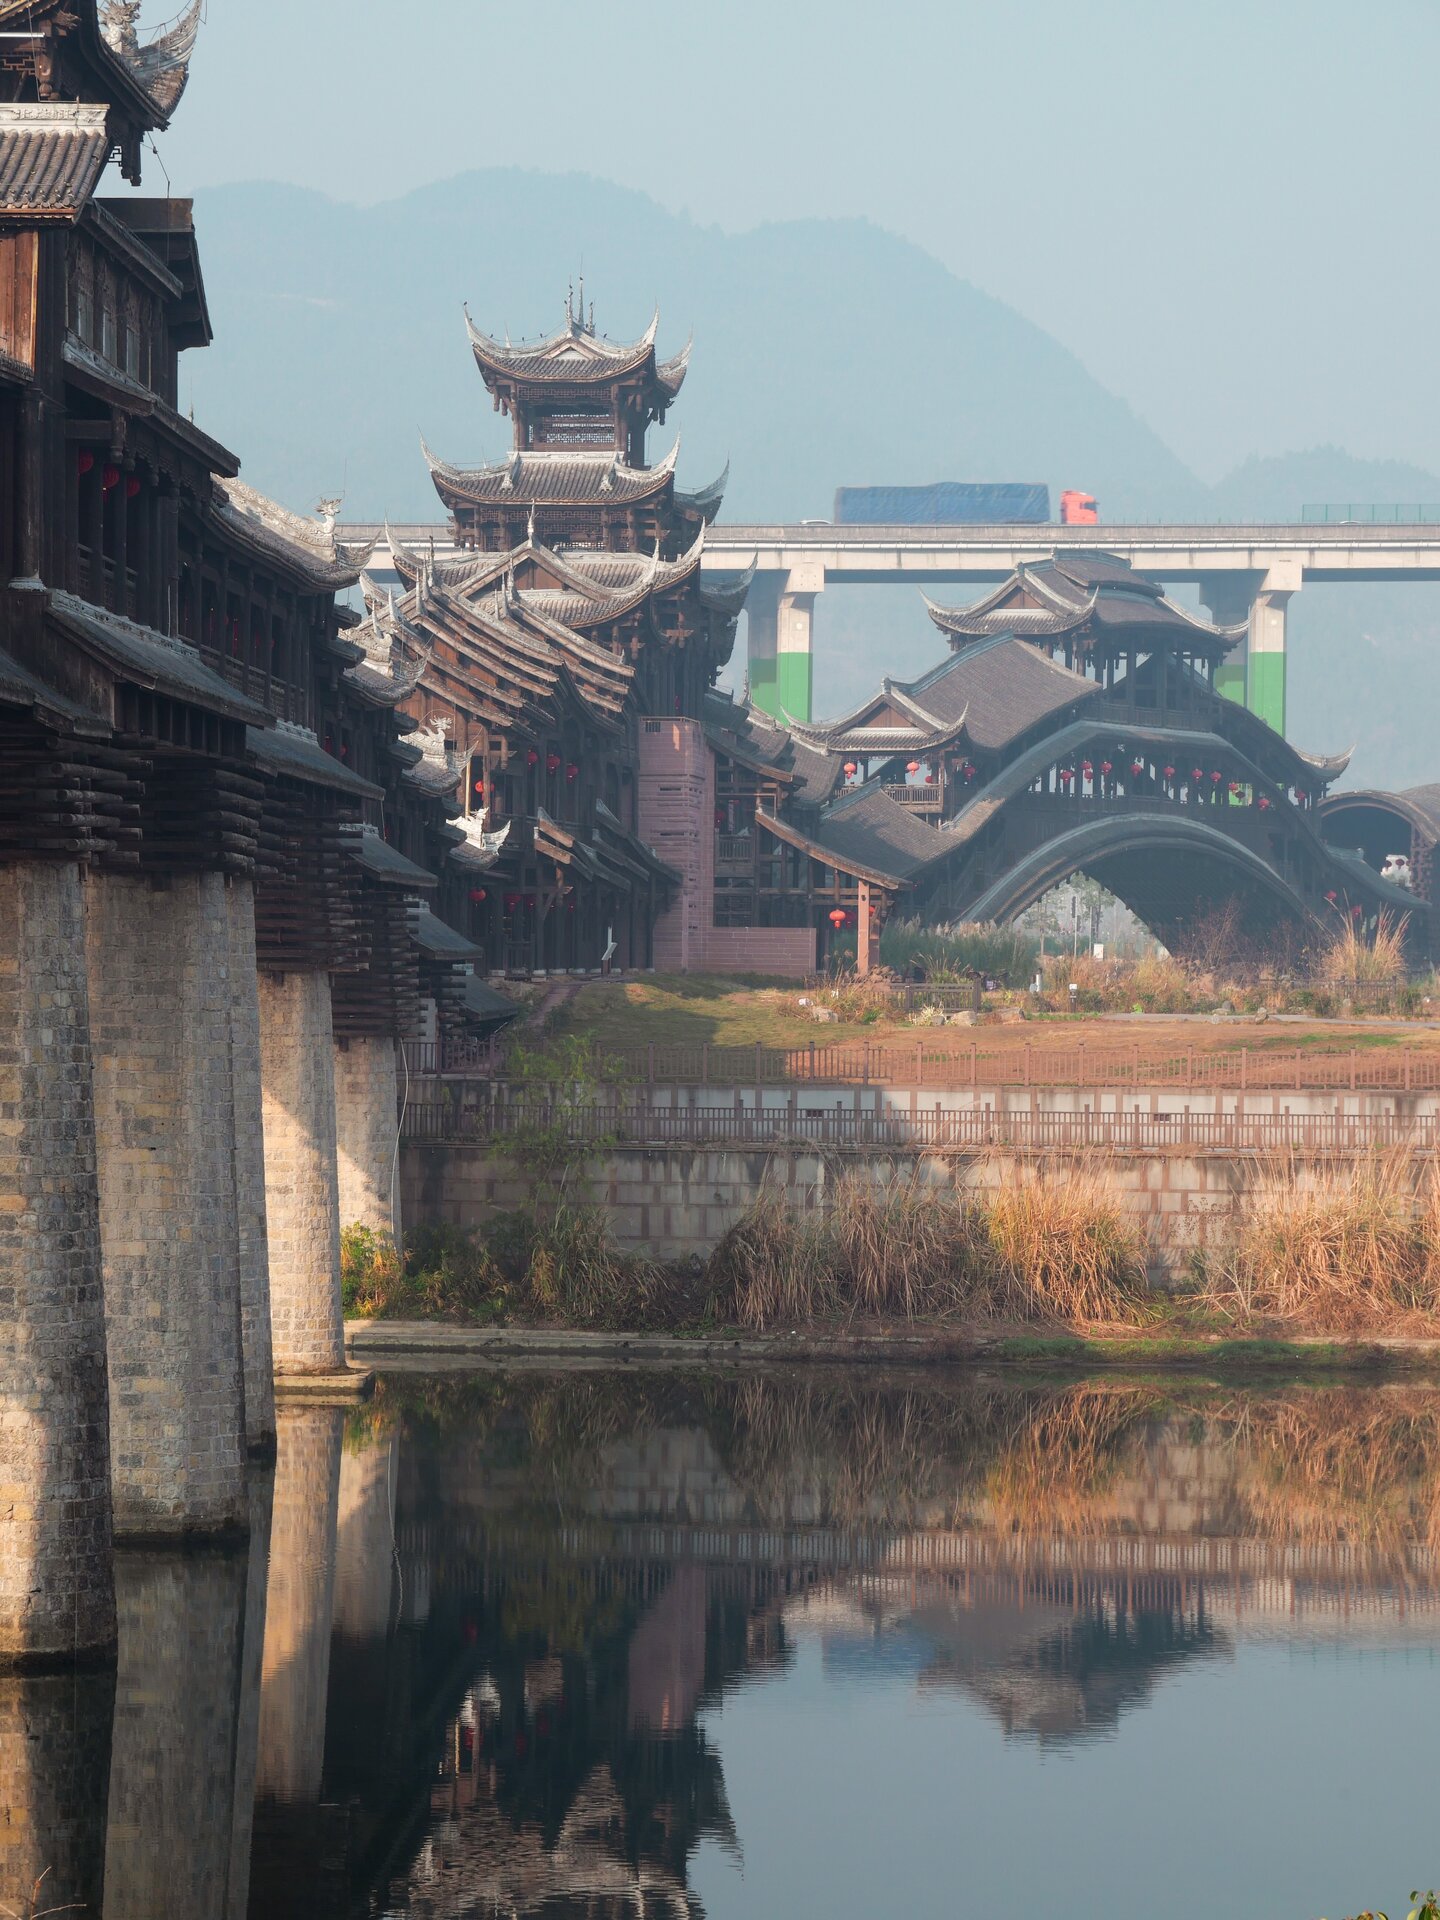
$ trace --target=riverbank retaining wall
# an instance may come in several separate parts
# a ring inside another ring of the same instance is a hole
[[[1353,1121],[1355,1136],[1434,1119],[1440,1100],[1434,1093],[1225,1093],[1176,1095],[1173,1091],[1046,1088],[924,1094],[891,1088],[803,1090],[802,1116],[824,1103],[838,1113],[889,1117],[926,1114],[939,1101],[949,1113],[984,1107],[999,1121],[1023,1115],[1139,1116],[1134,1145],[1034,1153],[1007,1146],[939,1152],[913,1147],[765,1142],[625,1145],[588,1163],[589,1195],[608,1210],[619,1244],[674,1261],[705,1257],[766,1185],[778,1186],[798,1211],[823,1210],[837,1182],[849,1173],[882,1185],[910,1179],[983,1191],[1079,1163],[1100,1167],[1121,1205],[1143,1224],[1151,1242],[1153,1278],[1161,1282],[1183,1270],[1192,1254],[1228,1237],[1249,1191],[1281,1170],[1298,1179],[1336,1155],[1308,1155],[1298,1143],[1290,1156],[1207,1144],[1155,1145],[1156,1138],[1184,1115],[1249,1120],[1295,1121],[1297,1143],[1307,1122]],[[453,1140],[408,1143],[401,1154],[402,1202],[407,1222],[472,1227],[528,1201],[528,1185],[496,1142]],[[688,1106],[714,1108],[715,1090],[656,1089],[659,1114]],[[788,1095],[779,1089],[732,1095],[737,1112],[783,1112]]]

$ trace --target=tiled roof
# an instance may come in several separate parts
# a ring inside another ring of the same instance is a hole
[[[841,758],[816,749],[781,727],[760,709],[744,706],[716,688],[706,694],[703,719],[709,744],[718,752],[789,777],[791,800],[803,806],[815,806],[827,799],[841,779]]]
[[[567,307],[566,325],[540,342],[515,344],[497,341],[477,328],[466,311],[467,330],[477,362],[483,370],[521,380],[571,385],[605,383],[652,361],[659,320],[658,309],[646,333],[636,342],[625,344],[610,342],[588,326]],[[683,354],[668,362],[658,372],[673,394],[679,391],[689,353],[688,345]]]
[[[334,537],[334,516],[328,505],[318,520],[306,519],[236,479],[214,480],[213,501],[216,517],[249,546],[286,565],[316,586],[339,591],[356,585],[370,552],[353,552],[340,548]]]
[[[263,770],[278,777],[286,777],[365,799],[383,798],[383,789],[357,775],[322,748],[313,732],[285,722],[263,731],[253,726],[247,730],[247,747]]]
[[[74,222],[86,205],[108,157],[107,108],[102,104],[48,102],[0,106],[0,216]]]
[[[668,456],[651,468],[630,468],[614,451],[516,451],[493,465],[471,468],[454,467],[435,456],[422,440],[422,449],[439,496],[448,507],[467,504],[562,505],[589,503],[631,505],[661,492],[671,486],[679,447],[678,439]]]
[[[243,696],[204,664],[197,650],[180,639],[164,635],[62,591],[52,590],[48,595],[49,617],[59,621],[65,631],[101,662],[117,681],[161,694],[228,719],[246,721],[253,729],[268,727],[270,717],[263,706]]]
[[[363,826],[343,834],[342,844],[346,853],[366,871],[381,881],[415,891],[430,891],[438,884],[436,875],[400,854],[373,827]]]
[[[882,790],[872,785],[839,799],[823,810],[816,824],[807,832],[790,821],[762,813],[756,816],[760,824],[781,839],[861,879],[876,879],[890,886],[903,886],[955,846],[947,836],[892,801]]]

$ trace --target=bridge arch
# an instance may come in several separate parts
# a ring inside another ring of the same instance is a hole
[[[1083,871],[1106,887],[1162,939],[1174,933],[1194,912],[1196,901],[1237,899],[1244,919],[1258,931],[1284,921],[1303,930],[1317,930],[1317,921],[1299,892],[1251,848],[1214,826],[1172,814],[1136,812],[1084,823],[1059,834],[1017,860],[968,906],[967,915],[979,920],[1009,922],[1072,875]]]

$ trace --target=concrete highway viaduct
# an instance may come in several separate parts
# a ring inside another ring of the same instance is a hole
[[[1020,565],[1035,563],[1066,547],[1114,553],[1166,585],[1195,585],[1216,624],[1249,623],[1247,652],[1221,672],[1221,687],[1284,733],[1287,611],[1292,597],[1310,583],[1440,582],[1440,524],[1322,523],[904,526],[852,526],[803,522],[796,524],[715,524],[708,530],[702,568],[718,578],[755,571],[747,602],[749,685],[754,702],[775,715],[810,721],[814,704],[813,629],[816,598],[827,589],[848,585],[912,585],[918,589],[973,588],[1004,580]],[[354,525],[341,530],[346,541],[378,543],[377,564],[383,561],[387,531],[408,547],[454,552],[449,525],[424,523],[400,526]]]

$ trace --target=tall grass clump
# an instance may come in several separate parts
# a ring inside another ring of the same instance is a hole
[[[989,1245],[990,1308],[1000,1317],[1078,1322],[1133,1320],[1146,1283],[1146,1242],[1141,1228],[1125,1213],[1099,1168],[1080,1162],[1057,1172],[1034,1169],[1026,1177],[1012,1178],[990,1197],[986,1210]]]
[[[939,1320],[959,1314],[1027,1320],[1096,1321],[1133,1317],[1145,1280],[1145,1243],[1096,1172],[1082,1166],[1052,1178],[1021,1181],[985,1198],[906,1180],[883,1186],[852,1176],[838,1182],[828,1211],[808,1216],[792,1208],[780,1188],[767,1187],[716,1248],[709,1267],[709,1309],[717,1316],[754,1330],[845,1316]]]
[[[940,983],[963,980],[978,974],[994,978],[1006,987],[1024,988],[1034,976],[1039,947],[1038,938],[1011,927],[988,923],[957,922],[947,925],[925,926],[915,919],[889,921],[880,935],[880,960],[903,977],[919,972],[928,980]]]
[[[778,1323],[795,1324],[824,1317],[834,1310],[838,1299],[833,1246],[826,1222],[817,1217],[807,1217],[790,1206],[781,1190],[768,1184],[720,1241],[711,1256],[708,1272],[711,1311],[746,1328],[762,1330]]]
[[[607,1214],[598,1205],[562,1203],[547,1212],[530,1237],[523,1286],[532,1304],[544,1312],[559,1315],[572,1324],[591,1327],[616,1328],[645,1325],[651,1315],[662,1277],[658,1265],[642,1257],[622,1251],[617,1245]]]
[[[977,1204],[954,1192],[924,1185],[915,1177],[883,1186],[851,1176],[837,1184],[827,1225],[839,1284],[851,1312],[869,1316],[937,1317],[970,1303],[984,1285],[985,1234],[982,1214]]]
[[[1410,916],[1396,917],[1382,910],[1372,931],[1368,933],[1351,917],[1319,955],[1317,972],[1322,980],[1335,987],[1349,985],[1392,984],[1403,980],[1407,971],[1405,940]]]
[[[1397,1325],[1408,1319],[1434,1315],[1440,1290],[1440,1186],[1432,1173],[1417,1191],[1414,1156],[1400,1151],[1373,1154],[1356,1162],[1307,1167],[1288,1162],[1273,1166],[1246,1196],[1232,1242],[1208,1260],[1204,1290],[1209,1303],[1232,1318],[1291,1322],[1341,1331]]]

